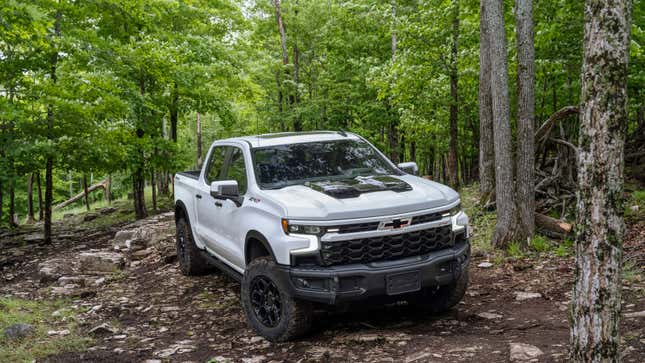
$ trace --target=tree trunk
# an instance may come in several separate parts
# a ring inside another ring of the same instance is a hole
[[[170,137],[173,142],[177,142],[177,135],[178,113],[178,105],[179,97],[178,86],[177,82],[174,82],[173,88],[171,96],[171,103],[169,108],[170,120]]]
[[[44,212],[43,209],[43,200],[41,184],[41,179],[40,170],[36,172],[37,192],[38,199],[39,217],[39,221],[42,221]]]
[[[497,222],[491,245],[500,248],[505,248],[511,241],[515,240],[517,231],[517,214],[516,210],[511,141],[508,77],[507,52],[504,24],[503,0],[493,0],[488,3],[492,6],[487,9],[489,22],[491,69],[496,71],[491,73],[491,89],[492,99],[496,189],[496,202]]]
[[[110,203],[111,205],[112,199],[111,190],[112,178],[111,174],[109,174],[107,178],[107,181],[104,193],[105,193],[105,198],[109,205]]]
[[[631,9],[629,0],[616,0],[603,2],[587,0],[585,6],[585,24],[584,31],[578,171],[577,218],[575,246],[576,253],[575,282],[573,291],[571,315],[571,360],[581,362],[620,362],[619,320],[621,304],[621,278],[622,242],[625,229],[623,218],[623,178],[624,164],[623,155],[625,132],[628,122],[627,99],[627,83]]]
[[[410,146],[409,151],[410,157],[410,161],[416,162],[417,159],[416,154],[416,144],[414,140],[411,140],[409,144]]]
[[[479,164],[480,194],[484,195],[488,195],[493,191],[495,184],[493,129],[492,100],[491,91],[491,74],[490,51],[490,39],[487,15],[488,13],[488,5],[486,1],[480,1],[480,66],[479,99],[480,134],[479,145]]]
[[[390,158],[393,163],[399,163],[399,149],[398,145],[399,137],[397,125],[397,122],[391,120],[389,127],[388,138],[390,153]]]
[[[459,27],[459,0],[452,0],[453,13],[452,34],[451,54],[450,59],[450,86],[451,100],[449,114],[450,123],[449,127],[450,131],[448,159],[448,177],[449,185],[455,189],[459,189],[458,156],[457,149],[458,127],[458,63],[458,49]]]
[[[517,154],[517,200],[519,224],[519,237],[523,243],[528,241],[533,235],[535,224],[534,216],[535,204],[535,189],[534,166],[535,155],[534,148],[534,114],[535,102],[534,89],[535,85],[534,64],[534,46],[532,0],[516,0],[515,10],[516,14],[518,72],[518,106],[517,143],[518,147]]]
[[[202,165],[202,134],[201,119],[199,111],[196,116],[196,129],[197,151],[197,157],[196,155],[197,163],[197,169],[201,169]]]
[[[51,229],[52,225],[53,182],[53,157],[51,151],[47,153],[46,160],[45,192],[44,229],[44,242],[49,245],[52,241],[52,233]],[[51,141],[53,138],[54,109],[53,104],[49,104],[47,108],[47,138]],[[56,49],[51,55],[50,71],[51,83],[57,83],[57,72],[58,52]],[[58,10],[55,17],[54,28],[54,38],[60,37],[61,31],[61,24],[62,12]]]
[[[18,226],[18,221],[16,217],[15,204],[15,188],[14,183],[12,180],[9,185],[9,207],[10,227],[14,228]]]
[[[151,173],[151,184],[152,198],[153,210],[157,211],[157,202],[156,183],[155,174],[154,169]]]
[[[84,199],[87,212],[88,211],[90,210],[89,198],[88,185],[87,179],[87,175],[84,173],[82,177],[83,187]]]
[[[297,45],[295,43],[293,53],[294,73],[293,78],[294,82],[295,106],[299,105],[300,99],[298,86],[299,84],[299,50]],[[296,113],[293,126],[295,132],[302,131],[302,125],[298,109],[295,110]],[[296,15],[297,17],[297,10]]]
[[[0,227],[2,226],[3,208],[4,197],[3,190],[3,184],[1,180],[0,181]]]
[[[54,210],[66,207],[67,206],[85,197],[86,194],[90,195],[89,194],[98,189],[106,189],[108,184],[107,180],[103,180],[102,182],[92,185],[87,188],[87,192],[84,190],[65,201],[55,206]]]
[[[33,200],[33,190],[34,178],[34,174],[33,172],[29,174],[27,184],[27,219],[26,223],[33,223],[35,219],[34,205]]]
[[[134,170],[132,178],[133,180],[133,193],[135,213],[137,219],[142,219],[147,217],[147,212],[145,204],[145,198],[144,194],[145,186],[145,180],[143,168],[139,166]]]

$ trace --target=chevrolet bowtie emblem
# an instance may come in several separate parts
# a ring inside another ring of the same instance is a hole
[[[387,230],[398,229],[406,227],[410,225],[411,223],[411,218],[406,218],[402,219],[395,219],[388,221],[381,221],[378,228],[380,230]]]

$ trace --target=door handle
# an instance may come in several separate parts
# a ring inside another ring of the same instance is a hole
[[[220,202],[215,202],[215,206],[220,207],[222,207],[222,203]]]
[[[202,196],[200,194],[196,194],[196,198],[198,199],[202,199]]]

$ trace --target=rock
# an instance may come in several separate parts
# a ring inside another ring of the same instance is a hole
[[[86,285],[86,278],[83,276],[62,276],[57,280],[57,284],[60,286],[64,286],[70,284],[74,284],[83,287]]]
[[[242,362],[245,363],[261,363],[265,361],[266,357],[267,356],[262,355],[258,355],[250,358],[242,358]]]
[[[117,211],[117,208],[113,207],[104,207],[106,208],[102,208],[98,211],[101,215],[105,215],[113,213]]]
[[[57,335],[61,336],[65,336],[70,334],[70,330],[66,329],[58,331],[52,330],[50,330],[46,333],[50,336]]]
[[[479,268],[483,268],[485,269],[493,267],[493,263],[489,262],[482,262],[476,266]]]
[[[69,261],[65,259],[55,258],[43,262],[38,265],[38,272],[39,278],[42,283],[52,282],[57,280],[65,275],[69,275],[73,273],[72,267]]]
[[[94,213],[89,213],[84,216],[83,219],[84,222],[88,222],[94,220],[98,217],[98,214]]]
[[[624,316],[626,318],[645,318],[645,311],[641,311],[637,312],[625,313]]]
[[[105,335],[114,334],[116,331],[113,327],[106,323],[97,326],[91,329],[90,329],[88,333],[96,336],[100,336]]]
[[[86,273],[112,273],[123,269],[125,262],[121,254],[113,252],[106,252],[101,251],[97,252],[84,252],[79,255],[80,261],[80,269]]]
[[[135,239],[131,240],[127,240],[125,243],[125,246],[127,250],[132,251],[136,251],[143,250],[147,248],[147,244],[146,240],[140,239]]]
[[[428,360],[428,358],[432,356],[431,352],[422,351],[406,356],[405,361],[405,363],[409,363],[413,362],[422,361],[424,362]]]
[[[40,242],[44,240],[44,235],[41,233],[32,233],[23,237],[24,242],[29,243],[31,243]]]
[[[159,358],[167,358],[175,354],[180,354],[190,352],[196,350],[196,346],[194,346],[192,341],[188,340],[183,340],[185,341],[180,341],[172,345],[168,348],[158,351],[157,351],[152,354]]]
[[[20,339],[25,337],[31,334],[34,330],[33,326],[29,324],[22,323],[18,323],[10,326],[4,329],[4,335],[8,340]]]
[[[63,215],[63,219],[65,219],[65,220],[73,218],[76,215],[73,213],[66,213]]]
[[[486,312],[481,312],[483,313],[478,313],[477,316],[489,320],[499,319],[503,318],[503,315],[498,314],[494,313]]]
[[[515,362],[519,362],[528,361],[536,359],[541,355],[543,355],[543,353],[540,349],[535,346],[529,344],[519,343],[510,343],[510,361]]]
[[[81,292],[81,291],[76,290],[80,288],[80,286],[75,284],[68,284],[64,286],[56,286],[51,289],[51,293],[54,295],[63,296],[77,296],[82,293]]]
[[[518,291],[520,292],[515,292],[515,300],[517,301],[521,301],[538,298],[540,298],[543,296],[539,293],[527,292]]]
[[[154,359],[148,359],[144,361],[142,362],[144,363],[162,363],[162,360]]]

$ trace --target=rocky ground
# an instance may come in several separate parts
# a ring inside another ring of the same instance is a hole
[[[44,246],[37,232],[0,235],[0,296],[33,300],[64,299],[70,303],[63,309],[75,311],[77,333],[91,338],[91,344],[82,351],[70,351],[45,357],[42,361],[53,362],[89,361],[98,362],[230,361],[235,362],[321,362],[354,361],[387,362],[479,362],[526,361],[557,362],[566,360],[568,336],[567,309],[572,278],[572,258],[547,254],[539,258],[491,259],[477,252],[471,267],[471,284],[465,300],[450,314],[439,316],[417,311],[402,304],[378,308],[363,308],[345,312],[319,312],[316,316],[315,329],[309,336],[294,342],[272,344],[257,336],[248,328],[239,303],[239,284],[219,272],[200,277],[185,277],[179,273],[174,250],[174,221],[172,213],[163,213],[135,223],[89,228],[81,219],[75,228],[58,228],[54,245]],[[624,316],[622,325],[624,362],[641,362],[645,360],[645,302],[643,298],[644,285],[641,280],[642,252],[645,248],[645,225],[631,226],[627,237],[626,256],[636,256],[637,276],[626,280],[623,288]],[[48,333],[52,339],[70,332],[53,330]],[[104,210],[99,213],[119,213],[113,210]]]

